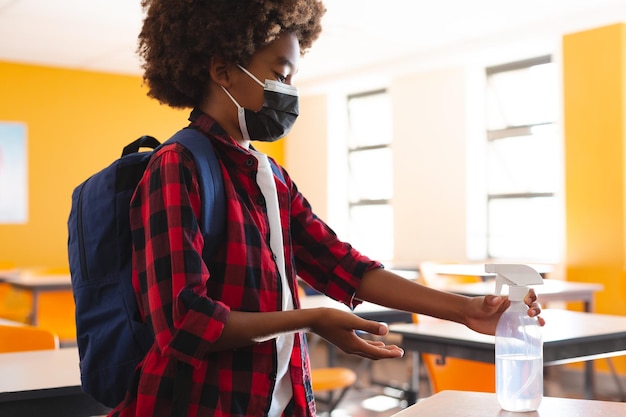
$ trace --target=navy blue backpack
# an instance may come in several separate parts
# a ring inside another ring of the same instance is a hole
[[[77,341],[79,352],[82,389],[104,405],[114,407],[123,400],[134,371],[154,342],[153,331],[141,318],[131,280],[131,260],[132,248],[129,218],[129,203],[135,189],[154,151],[139,152],[140,148],[158,148],[159,142],[151,136],[143,136],[124,148],[122,157],[78,186],[72,194],[72,204],[68,222],[68,252],[73,292],[76,308]],[[203,211],[200,221],[200,226],[205,238],[204,256],[211,255],[223,239],[225,216],[225,201],[221,169],[210,140],[194,128],[184,128],[164,143],[178,142],[192,151],[198,171]]]

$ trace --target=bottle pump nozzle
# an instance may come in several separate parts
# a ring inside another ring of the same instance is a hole
[[[543,284],[543,279],[537,271],[528,265],[518,264],[485,264],[485,271],[491,273],[496,273],[496,296],[501,294],[503,284],[509,285],[510,289],[509,296],[512,300],[522,300],[528,290],[524,289],[529,285]]]

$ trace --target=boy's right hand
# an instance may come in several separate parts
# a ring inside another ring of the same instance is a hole
[[[311,332],[317,334],[347,353],[357,355],[374,360],[390,358],[398,358],[404,355],[404,350],[395,345],[386,345],[381,341],[363,339],[356,334],[356,331],[361,331],[369,333],[376,336],[383,336],[388,334],[388,327],[383,323],[363,319],[351,313],[332,308],[318,308],[314,323],[311,327]]]

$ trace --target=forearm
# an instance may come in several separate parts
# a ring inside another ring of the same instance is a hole
[[[432,316],[465,324],[467,319],[464,312],[470,299],[464,296],[440,291],[401,277],[381,268],[370,271],[366,273],[356,294],[356,298],[394,309]]]
[[[320,314],[323,314],[322,309],[307,309],[305,310],[297,310],[270,312],[249,312],[231,311],[228,319],[219,338],[211,344],[210,351],[231,350],[251,345],[277,336],[283,333],[302,331],[307,330],[313,326]]]

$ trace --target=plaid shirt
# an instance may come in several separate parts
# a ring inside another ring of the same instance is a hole
[[[109,414],[116,417],[145,416],[265,416],[268,412],[276,374],[276,347],[274,339],[231,351],[208,352],[212,342],[219,338],[231,311],[267,312],[281,310],[282,290],[291,291],[295,306],[299,308],[296,274],[322,293],[353,307],[358,303],[353,297],[364,272],[382,265],[361,255],[348,244],[340,242],[330,228],[314,215],[308,203],[283,169],[285,182],[276,181],[280,210],[287,274],[290,288],[283,290],[269,243],[269,225],[263,196],[256,182],[257,159],[238,145],[208,116],[194,109],[189,120],[211,140],[222,167],[227,208],[226,241],[210,259],[202,259],[204,237],[198,226],[201,202],[193,156],[180,144],[164,146],[151,161],[131,203],[131,226],[133,230],[133,281],[143,316],[154,328],[155,344],[138,367],[126,399]],[[293,388],[293,400],[284,415],[303,417],[316,415],[310,382],[309,361],[303,334],[297,334],[290,362],[290,372]]]

